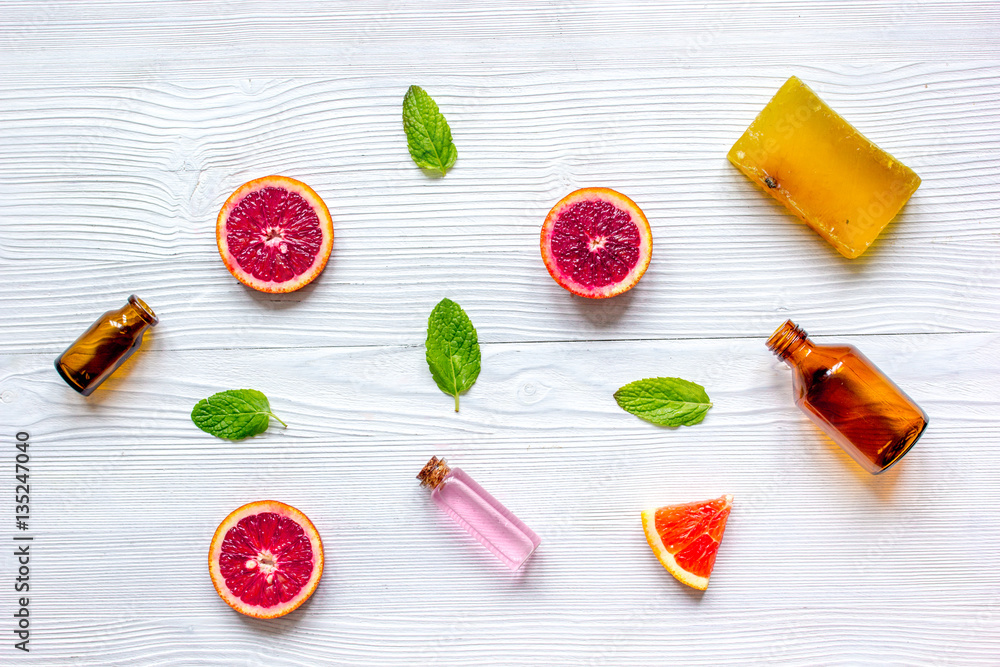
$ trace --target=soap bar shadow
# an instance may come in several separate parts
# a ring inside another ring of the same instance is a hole
[[[894,245],[898,238],[899,228],[912,214],[913,207],[911,203],[917,194],[910,198],[896,215],[880,233],[862,255],[853,259],[845,257],[806,223],[791,212],[778,200],[768,194],[760,184],[748,178],[737,169],[731,168],[736,172],[732,180],[742,183],[738,187],[744,190],[747,196],[762,196],[768,203],[775,216],[775,223],[779,216],[783,221],[796,225],[799,229],[800,237],[804,239],[808,237],[810,242],[822,247],[846,270],[856,275],[865,273],[871,264],[881,258],[886,246]]]

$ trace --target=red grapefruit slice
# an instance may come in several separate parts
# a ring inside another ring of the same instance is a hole
[[[668,506],[642,512],[642,522],[647,540],[658,560],[671,574],[684,584],[700,590],[707,588],[718,550],[732,506],[732,496],[727,494],[715,500]]]
[[[287,614],[299,607],[315,591],[323,571],[324,561],[322,542],[312,522],[299,510],[278,501],[265,500],[247,504],[230,513],[214,533],[209,552],[209,569],[213,585],[224,601],[239,613],[258,618],[276,618]]]
[[[229,272],[248,287],[264,292],[281,293],[297,290],[315,279],[324,268],[330,256],[334,237],[331,217],[322,199],[305,183],[283,176],[268,176],[245,183],[227,199],[218,216],[216,233],[219,252]]]
[[[615,296],[632,288],[648,268],[652,249],[652,238],[649,223],[641,210],[631,199],[609,188],[589,187],[572,192],[557,203],[545,219],[541,232],[541,255],[550,274],[560,286],[579,296],[590,298],[606,298]]]

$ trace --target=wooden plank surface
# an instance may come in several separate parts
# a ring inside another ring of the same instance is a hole
[[[598,665],[842,664],[995,665],[1000,661],[1000,447],[1000,43],[996,3],[775,3],[766,12],[749,3],[494,2],[269,3],[0,2],[0,469],[13,460],[15,432],[32,434],[31,653],[13,649],[14,592],[0,596],[0,664],[53,665],[581,664]],[[848,261],[750,185],[724,154],[782,82],[797,74],[867,136],[917,171],[924,183],[871,251]],[[762,343],[787,316],[824,342],[846,341],[860,346],[932,416],[929,431],[901,464],[877,478],[864,473],[819,433],[791,403],[790,375]],[[305,179],[330,204],[337,236],[330,265],[314,284],[292,295],[268,296],[242,288],[224,269],[214,244],[214,216],[232,189],[269,172]],[[270,623],[241,618],[216,597],[203,558],[217,522],[238,505],[266,496],[290,502],[312,517],[327,544],[328,569],[314,598],[291,616]],[[622,297],[594,303],[570,296],[548,277],[538,253],[538,227],[553,202],[586,184],[612,186],[638,201],[653,225],[654,260],[638,287]],[[413,476],[431,454],[443,454],[486,486],[540,534],[543,543],[522,574],[512,576],[438,512]],[[643,507],[715,496],[731,492],[737,499],[709,591],[700,595],[677,584],[649,553],[637,515]],[[135,291],[161,318],[139,354],[87,400],[68,389],[51,368],[53,358],[96,317]],[[425,368],[423,342],[429,309],[445,295],[462,304],[478,328],[484,356],[482,374],[456,414]],[[715,404],[704,424],[661,429],[621,412],[611,394],[628,381],[654,375],[678,375],[704,384]],[[240,443],[217,440],[195,429],[187,415],[198,398],[237,385],[260,388],[289,426]],[[460,160],[444,179],[427,179],[407,156],[400,121],[401,96],[412,82],[426,87],[451,121]],[[13,473],[0,476],[0,542],[13,543]],[[0,587],[11,589],[17,566],[11,548],[0,550]]]
[[[0,333],[13,351],[59,350],[94,309],[77,298],[82,291],[113,302],[122,292],[136,291],[164,316],[159,333],[172,349],[231,348],[234,332],[247,347],[406,344],[418,338],[430,308],[445,294],[473,309],[488,341],[510,341],[766,335],[776,326],[774,312],[793,313],[811,327],[846,333],[993,331],[1000,325],[1000,271],[994,222],[1000,210],[993,192],[1000,167],[1000,135],[994,131],[1000,110],[1000,84],[989,68],[912,66],[865,76],[794,68],[849,119],[922,174],[923,185],[876,245],[858,261],[843,259],[756,189],[725,160],[725,152],[790,71],[769,78],[712,69],[681,75],[639,69],[596,75],[511,74],[501,88],[490,79],[429,86],[451,117],[462,153],[449,179],[428,180],[400,150],[399,94],[407,79],[395,75],[351,80],[270,82],[245,92],[239,83],[209,86],[160,84],[139,90],[111,86],[88,90],[86,100],[69,87],[8,89],[8,110],[17,120],[0,128],[0,162],[11,174],[0,186],[10,216],[0,277],[25,304],[44,298],[52,310],[18,308],[0,324]],[[269,173],[284,173],[311,183],[332,208],[337,237],[330,265],[314,286],[284,297],[248,293],[224,270],[214,246],[214,219],[227,195],[244,181]],[[618,300],[593,303],[569,299],[539,267],[538,229],[552,203],[577,186],[613,186],[637,200],[652,221],[655,259],[638,289]],[[989,117],[959,123],[971,108]]]

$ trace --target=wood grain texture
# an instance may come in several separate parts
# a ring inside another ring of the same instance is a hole
[[[360,3],[347,1],[285,3],[280,9],[265,0],[222,0],[210,3],[175,1],[140,3],[123,0],[96,0],[82,6],[69,0],[45,2],[7,1],[0,22],[1,43],[10,51],[9,75],[27,81],[39,70],[61,80],[77,80],[82,72],[90,78],[131,76],[138,70],[158,70],[191,77],[308,75],[326,77],[392,71],[409,74],[472,74],[480,78],[494,65],[509,65],[526,72],[545,64],[569,71],[617,64],[683,67],[698,63],[726,67],[745,62],[784,66],[790,63],[952,61],[968,57],[998,58],[1000,51],[995,35],[1000,9],[992,0],[920,2],[811,2],[800,0],[780,0],[764,6],[741,0],[717,0],[699,5],[613,0],[556,0],[540,3],[529,0],[499,0],[471,5],[459,0],[378,0]]]
[[[1000,252],[1000,6],[993,2],[705,3],[458,1],[149,3],[101,0],[0,3],[0,471],[13,459],[13,434],[31,432],[32,652],[12,649],[13,593],[0,596],[0,664],[45,665],[811,665],[820,664],[997,665],[1000,654]],[[724,158],[729,147],[789,75],[797,74],[868,137],[918,172],[924,184],[865,256],[847,261],[745,180]],[[789,372],[766,351],[762,341],[789,316],[821,342],[854,342],[930,413],[930,429],[902,463],[879,477],[867,475],[813,427],[791,402]],[[223,200],[242,182],[273,172],[301,178],[325,197],[337,233],[331,262],[317,282],[290,296],[263,295],[242,287],[224,269],[214,244],[214,220]],[[318,592],[300,611],[271,623],[242,618],[216,597],[204,566],[209,539],[222,517],[240,504],[268,496],[305,510],[324,537],[328,565]],[[654,260],[638,287],[620,298],[594,302],[574,298],[551,281],[538,254],[538,229],[553,202],[587,184],[614,187],[638,201],[653,225]],[[438,511],[413,477],[433,453],[468,471],[539,533],[543,544],[520,575],[512,575]],[[736,503],[708,592],[687,591],[659,566],[641,534],[641,508],[733,493]],[[51,360],[98,315],[136,292],[161,316],[139,353],[87,400],[63,385]],[[429,310],[447,295],[469,312],[483,345],[483,372],[456,412],[425,369],[423,342]],[[704,384],[715,405],[701,425],[659,428],[620,411],[611,394],[628,381],[655,375],[676,375]],[[415,82],[430,91],[451,123],[460,159],[445,179],[427,179],[408,157],[399,114],[402,95]],[[288,426],[237,444],[197,431],[187,415],[200,397],[240,385],[261,389]],[[10,543],[14,475],[0,474],[0,543]],[[0,548],[0,587],[7,589],[18,564]]]
[[[18,411],[16,427],[32,432],[33,471],[43,492],[38,503],[40,592],[36,593],[39,653],[58,665],[79,651],[99,664],[141,663],[172,649],[176,662],[218,664],[232,651],[252,665],[269,655],[280,663],[363,662],[410,665],[416,656],[437,662],[652,664],[649,652],[675,651],[697,665],[834,658],[855,644],[865,644],[858,657],[930,661],[946,648],[954,653],[945,664],[987,663],[999,647],[1000,525],[990,503],[995,493],[995,416],[1000,408],[1000,335],[868,336],[855,340],[929,412],[933,426],[903,463],[878,478],[864,473],[815,430],[790,402],[789,374],[757,340],[484,344],[482,374],[457,415],[428,375],[420,348],[195,351],[139,355],[90,400],[74,394],[50,371],[48,355],[17,355],[5,361],[0,387],[14,387],[6,405]],[[215,597],[204,571],[203,552],[219,519],[250,497],[278,497],[307,511],[324,537],[329,563],[320,591],[301,613],[268,625],[238,618]],[[510,505],[544,540],[524,574],[512,577],[432,506],[413,476],[432,453],[446,455]],[[728,491],[738,498],[709,592],[699,595],[683,590],[655,562],[642,535],[637,512],[646,506],[716,495]],[[615,388],[638,376],[670,373],[708,385],[715,405],[701,426],[675,429],[659,428],[622,412],[610,397]],[[193,427],[187,415],[197,399],[221,386],[239,386],[254,376],[288,426],[237,444],[213,438]],[[951,645],[975,621],[977,641]],[[97,636],[103,645],[84,649],[83,637]]]
[[[789,73],[765,77],[713,69],[676,75],[658,70],[504,76],[503,84],[481,77],[428,86],[451,119],[460,152],[459,163],[446,179],[427,179],[405,152],[399,109],[406,78],[383,76],[345,80],[101,87],[79,93],[68,87],[7,88],[8,108],[19,120],[0,127],[0,231],[4,239],[0,277],[25,305],[43,298],[53,310],[15,308],[0,324],[8,350],[59,352],[93,316],[135,291],[162,316],[155,337],[170,349],[248,347],[407,344],[420,340],[430,308],[445,295],[464,304],[487,341],[510,341],[766,335],[791,312],[808,328],[843,333],[994,331],[1000,324],[1000,241],[992,224],[1000,215],[993,192],[1000,168],[1000,79],[991,68],[909,66],[857,74],[795,67],[836,109],[919,173],[925,181],[904,210],[863,258],[848,261],[751,184],[724,159],[725,152]],[[214,244],[214,220],[223,201],[241,183],[272,172],[304,179],[323,196],[333,212],[336,236],[331,262],[317,283],[291,295],[265,296],[242,287],[225,271]],[[651,220],[654,237],[653,263],[638,288],[618,300],[588,302],[570,297],[546,275],[538,249],[539,226],[552,204],[573,188],[597,184],[615,187],[637,201]]]

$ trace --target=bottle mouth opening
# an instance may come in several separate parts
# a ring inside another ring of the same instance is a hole
[[[136,307],[141,317],[148,322],[150,326],[155,326],[158,322],[158,318],[150,307],[141,299],[137,295],[133,294],[128,297],[128,302]]]
[[[802,341],[807,337],[807,333],[795,324],[789,319],[784,322],[771,336],[766,343],[767,348],[777,356],[783,360],[787,358],[796,344]]]

